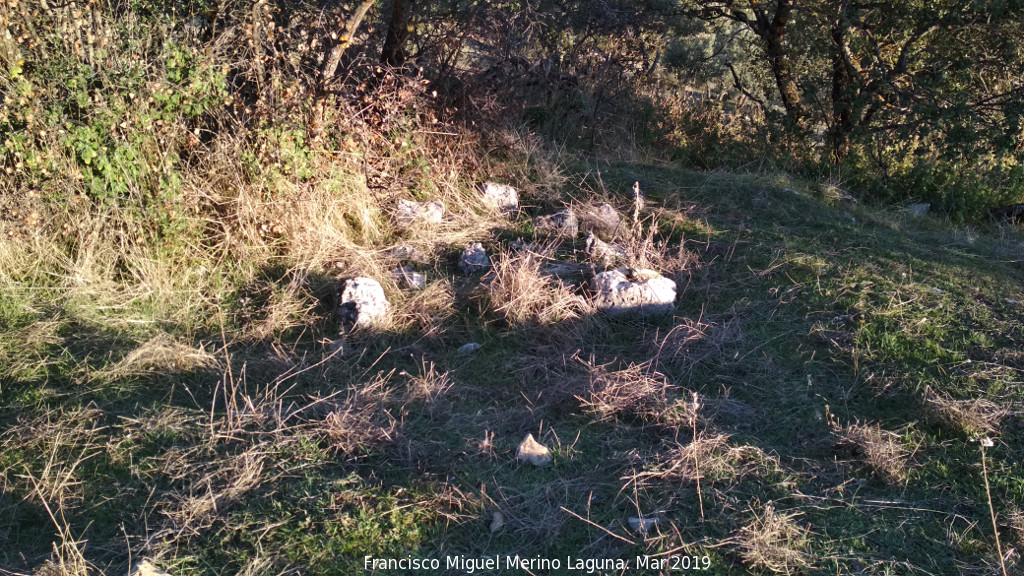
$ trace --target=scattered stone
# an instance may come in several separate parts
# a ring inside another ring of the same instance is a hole
[[[157,568],[148,560],[142,560],[135,565],[130,572],[130,576],[171,576],[170,574]]]
[[[518,192],[512,186],[490,182],[484,182],[480,187],[480,191],[483,197],[484,202],[500,212],[508,214],[514,213],[518,210],[519,204],[519,199]]]
[[[486,251],[481,243],[475,243],[466,247],[461,254],[459,264],[459,268],[463,273],[467,275],[484,272],[490,269],[491,263]]]
[[[423,290],[426,284],[425,275],[418,273],[412,266],[404,266],[390,271],[390,273],[399,286],[406,289],[417,290]]]
[[[426,264],[430,261],[429,257],[421,251],[411,246],[405,245],[400,245],[390,250],[388,254],[392,258],[400,262],[412,262]]]
[[[528,462],[539,467],[550,465],[552,457],[549,449],[535,440],[532,434],[528,434],[520,444],[517,450],[517,460]]]
[[[608,236],[612,236],[622,228],[622,216],[610,205],[605,203],[597,205],[585,205],[579,209],[579,222],[582,229],[592,232]]]
[[[630,517],[628,519],[628,523],[632,530],[641,534],[647,534],[657,523],[657,519],[653,518],[648,518]]]
[[[436,224],[442,222],[445,212],[445,207],[443,203],[439,201],[417,202],[400,199],[397,203],[394,215],[395,220],[399,227],[407,229],[417,224]]]
[[[495,511],[492,515],[492,519],[490,525],[490,532],[493,534],[499,531],[505,525],[505,521],[503,515],[500,511]]]
[[[375,326],[385,319],[390,309],[383,289],[379,282],[373,279],[364,277],[345,279],[339,299],[339,305],[337,311],[337,318],[343,332]]]
[[[517,239],[509,244],[509,249],[516,254],[530,253],[539,254],[541,250],[541,248],[537,243],[527,242],[521,239]]]
[[[676,283],[652,270],[638,270],[624,267],[620,268],[595,275],[595,305],[597,309],[613,316],[635,313],[646,315],[657,314],[671,314],[674,310],[674,303],[676,295]]]
[[[471,342],[461,346],[457,349],[457,353],[464,355],[472,354],[481,348],[483,346],[480,344],[475,342]]]
[[[928,213],[931,207],[931,203],[917,203],[911,205],[907,207],[907,212],[916,217],[921,217]]]
[[[592,231],[587,236],[585,243],[585,251],[592,262],[603,268],[608,268],[624,262],[629,258],[625,249],[618,245],[607,243],[598,238]]]
[[[570,209],[566,209],[555,214],[542,216],[538,216],[534,221],[534,228],[537,233],[543,235],[574,238],[578,233],[579,229],[579,221],[575,213]]]

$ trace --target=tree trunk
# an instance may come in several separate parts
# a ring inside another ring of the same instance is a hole
[[[346,24],[344,33],[339,39],[339,43],[333,48],[327,59],[322,72],[322,83],[325,87],[333,78],[339,64],[344,51],[351,42],[360,24],[364,18],[370,7],[374,4],[375,0],[364,0],[357,8]]]
[[[386,64],[397,67],[402,65],[406,59],[405,46],[409,32],[408,0],[393,0],[393,7],[389,26],[381,56],[381,61]]]
[[[829,137],[830,154],[833,162],[841,163],[850,152],[850,136],[854,126],[852,64],[847,61],[848,45],[848,20],[844,2],[837,20],[834,25],[831,35],[833,45],[832,80],[831,94],[832,102],[832,116]]]
[[[763,32],[763,38],[766,44],[766,50],[781,98],[787,114],[794,124],[801,128],[804,124],[804,114],[801,96],[793,69],[793,64],[785,45],[788,40],[788,31],[787,27],[790,23],[794,6],[794,0],[779,0],[773,19]]]

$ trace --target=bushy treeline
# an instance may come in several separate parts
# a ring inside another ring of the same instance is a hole
[[[318,150],[336,151],[351,145],[358,126],[370,125],[381,135],[442,121],[474,130],[494,122],[520,122],[557,144],[610,155],[638,149],[701,167],[767,166],[818,178],[825,175],[857,196],[934,201],[957,219],[977,218],[1024,195],[1021,113],[1024,108],[1024,4],[1018,0],[861,1],[847,0],[583,0],[534,2],[367,0],[359,3],[295,0],[150,1],[100,0],[61,3],[9,0],[0,25],[0,129],[5,190],[75,190],[101,200],[179,210],[184,166],[202,162],[203,146],[222,130],[246,135],[251,170],[301,169]]]

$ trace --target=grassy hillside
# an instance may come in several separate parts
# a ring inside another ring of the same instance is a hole
[[[913,216],[899,206],[859,205],[839,174],[826,182],[790,176],[776,164],[697,173],[670,161],[693,151],[662,148],[636,117],[637,102],[614,101],[589,117],[564,102],[516,109],[467,71],[465,84],[433,82],[422,69],[395,72],[347,55],[336,83],[324,86],[303,74],[315,56],[280,46],[315,45],[299,15],[287,22],[265,2],[219,19],[216,33],[174,11],[72,3],[42,12],[15,0],[1,25],[18,33],[0,38],[0,413],[0,573],[49,575],[124,574],[142,559],[173,575],[404,573],[409,569],[366,569],[366,557],[440,559],[438,574],[468,573],[467,564],[449,568],[447,557],[536,559],[526,570],[484,569],[474,573],[576,573],[565,558],[623,560],[599,574],[662,574],[697,565],[709,573],[860,574],[983,574],[1020,572],[1024,530],[1024,352],[1023,236],[1013,225],[954,226],[937,215]],[[676,281],[679,294],[668,316],[612,318],[595,310],[583,233],[560,241],[538,234],[533,217],[603,203],[614,206],[624,224],[602,236],[623,246],[628,266],[654,270]],[[334,313],[341,281],[356,275],[379,279],[392,306],[384,324],[343,336]],[[440,224],[406,228],[393,217],[398,201],[442,201],[448,210]],[[487,206],[476,189],[486,179],[517,186],[523,208],[509,218]],[[481,241],[495,265],[492,274],[464,275],[456,265],[463,247]],[[528,433],[553,452],[550,467],[518,463],[515,449]],[[405,262],[426,276],[424,290],[407,290],[389,272]]]
[[[512,256],[490,288],[455,271],[454,254],[467,227],[433,235],[453,242],[420,268],[429,280],[422,293],[387,288],[396,309],[389,329],[350,338],[339,352],[328,292],[343,271],[266,266],[247,271],[245,261],[173,268],[172,259],[104,263],[105,254],[54,252],[44,260],[40,238],[3,242],[3,512],[5,570],[22,573],[124,572],[129,558],[149,557],[174,574],[359,572],[365,556],[392,557],[492,556],[625,558],[635,566],[636,555],[708,555],[715,574],[744,570],[796,573],[988,573],[998,567],[989,496],[1010,568],[1022,543],[1021,400],[1021,239],[1015,231],[958,229],[891,210],[833,204],[812,186],[766,175],[697,174],[657,164],[589,164],[567,178],[566,191],[582,200],[597,195],[628,211],[631,182],[638,181],[650,200],[643,215],[654,238],[644,255],[680,282],[676,314],[666,319],[609,319]],[[529,218],[490,220],[474,235],[498,255],[516,238],[531,239]],[[554,464],[546,469],[516,463],[515,446],[529,432],[554,451]],[[631,515],[658,519],[646,535],[627,527]],[[569,241],[556,249],[557,258],[571,260],[581,243]],[[455,351],[470,340],[484,345],[470,356]],[[501,302],[516,302],[522,314],[511,315]],[[492,531],[493,512],[502,512],[503,526]],[[995,441],[983,454],[979,438]],[[451,218],[476,220],[471,210]]]

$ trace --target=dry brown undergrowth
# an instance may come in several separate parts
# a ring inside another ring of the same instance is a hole
[[[770,502],[762,506],[753,505],[750,510],[751,514],[750,520],[731,538],[745,563],[754,567],[766,569],[776,573],[791,574],[798,572],[810,565],[807,549],[809,538],[809,530],[795,521],[800,516],[797,512],[785,513],[777,512],[773,504]]]
[[[1010,410],[986,399],[962,400],[956,400],[948,396],[935,391],[929,387],[925,390],[924,399],[928,415],[937,420],[943,425],[972,437],[978,437],[994,434],[998,431],[1003,419],[1012,414]]]
[[[833,416],[828,415],[836,439],[836,447],[862,462],[883,481],[892,486],[899,486],[906,482],[910,468],[911,454],[903,445],[899,435],[894,432],[882,429],[879,424],[858,422],[847,426],[840,426]]]
[[[611,419],[621,415],[632,415],[657,420],[670,405],[670,393],[675,387],[661,374],[652,369],[650,363],[636,364],[620,370],[608,371],[605,366],[595,364],[592,358],[588,361],[580,360],[586,370],[582,385],[583,390],[576,396],[585,411],[596,415],[603,420]]]
[[[493,277],[486,286],[491,309],[511,325],[521,325],[529,323],[546,324],[575,319],[591,311],[589,303],[570,286],[558,279],[544,274],[542,268],[547,250],[541,249],[539,254],[528,250],[518,254],[505,250],[499,252],[493,263]]]
[[[749,445],[738,446],[730,444],[730,436],[726,434],[710,434],[701,432],[697,436],[696,441],[676,445],[660,456],[658,465],[652,469],[632,475],[631,479],[647,481],[654,480],[667,480],[677,482],[695,482],[699,476],[715,482],[734,482],[757,471],[762,465],[777,466],[777,459],[768,455],[758,447]]]

